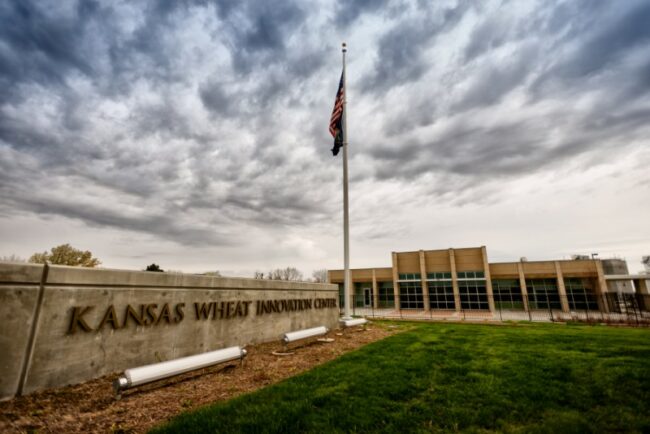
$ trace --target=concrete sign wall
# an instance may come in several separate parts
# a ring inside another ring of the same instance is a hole
[[[223,348],[279,339],[286,332],[323,325],[335,329],[338,320],[337,285],[188,275],[25,264],[0,264],[0,396],[0,400],[42,389],[77,383],[128,368]]]

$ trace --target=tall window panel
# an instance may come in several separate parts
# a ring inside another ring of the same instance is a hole
[[[499,279],[492,281],[493,293],[495,305],[495,309],[523,310],[524,306],[519,279]]]
[[[391,282],[378,282],[379,296],[379,308],[392,308],[395,306],[394,293],[394,288],[392,280]]]
[[[598,307],[593,288],[589,284],[589,282],[584,279],[576,278],[565,278],[564,281],[570,310],[598,310]]]
[[[527,279],[526,283],[528,295],[529,307],[531,309],[561,309],[561,304],[556,279]]]
[[[423,293],[421,283],[417,282],[400,282],[400,305],[402,309],[424,309],[423,297]]]
[[[451,310],[455,310],[455,301],[451,279],[447,281],[428,281],[430,308],[432,309]]]
[[[483,279],[460,278],[461,273],[459,273],[458,285],[460,294],[461,306],[462,309],[471,310],[489,310],[489,306],[487,294],[486,281]],[[462,275],[467,276],[464,272]]]

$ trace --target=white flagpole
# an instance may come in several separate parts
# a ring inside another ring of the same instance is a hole
[[[351,291],[350,285],[351,281],[351,277],[349,265],[349,227],[348,194],[348,148],[347,125],[347,113],[346,104],[347,100],[346,77],[346,53],[347,49],[345,41],[342,45],[342,56],[343,70],[342,75],[344,92],[343,93],[342,133],[343,151],[343,181],[344,203],[344,295],[344,305],[345,307],[343,320],[347,320],[352,318],[350,309],[351,299],[350,295]]]

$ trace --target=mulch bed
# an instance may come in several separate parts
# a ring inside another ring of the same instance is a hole
[[[372,324],[364,332],[357,329],[335,330],[326,336],[335,340],[330,343],[312,342],[295,348],[291,356],[278,356],[271,353],[285,351],[280,341],[246,347],[249,353],[242,366],[239,362],[204,369],[125,391],[120,400],[116,400],[112,388],[112,382],[119,374],[114,374],[73,386],[39,392],[0,403],[0,433],[24,433],[29,432],[50,433],[87,433],[91,432],[138,433],[144,432],[180,413],[211,403],[226,400],[278,382],[326,362],[369,343],[401,331],[404,327],[388,326],[380,324]]]

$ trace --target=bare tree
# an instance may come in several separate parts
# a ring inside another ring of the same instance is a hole
[[[303,276],[301,272],[294,267],[287,267],[280,269],[280,268],[269,271],[267,275],[267,279],[272,280],[299,281],[302,280]]]
[[[7,256],[1,256],[0,258],[0,262],[27,262],[27,260],[14,254]]]
[[[328,272],[327,274],[327,269],[318,269],[313,271],[312,276],[313,281],[317,283],[325,283],[327,282]]]
[[[259,271],[255,271],[254,274],[254,279],[264,279],[264,273]]]

